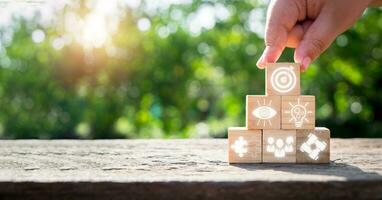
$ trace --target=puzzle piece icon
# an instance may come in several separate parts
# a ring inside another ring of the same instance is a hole
[[[246,152],[247,154],[248,149],[247,148],[248,143],[241,135],[234,143],[231,147],[234,151],[239,157],[243,157]]]
[[[317,136],[312,133],[311,132],[308,136],[308,140],[300,146],[300,151],[305,152],[306,152],[311,159],[316,160],[320,157],[319,156],[320,152],[326,149],[327,145],[325,142],[319,140]]]

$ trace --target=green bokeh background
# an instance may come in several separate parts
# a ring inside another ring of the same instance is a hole
[[[81,18],[92,12],[93,7],[86,1],[76,1],[55,12],[53,23],[40,23],[44,16],[38,10],[28,17],[14,15],[9,26],[3,26],[0,30],[0,138],[174,138],[197,137],[227,137],[227,126],[245,126],[245,95],[250,94],[264,94],[264,71],[257,69],[255,64],[264,47],[262,31],[264,22],[266,3],[259,1],[227,1],[223,0],[207,1],[196,0],[191,2],[169,4],[153,10],[149,9],[151,1],[142,1],[133,8],[118,1],[118,30],[108,37],[108,42],[96,48],[88,48],[74,39],[55,49],[52,45],[57,38],[66,38],[71,36],[65,26],[67,13],[73,13]],[[301,75],[302,94],[316,95],[316,125],[330,128],[333,137],[382,137],[382,9],[374,8],[366,11],[354,27],[338,37],[331,47],[310,66],[309,70]],[[200,22],[208,19],[196,16],[201,8],[216,8],[216,19],[199,30],[186,27],[193,19]],[[149,29],[145,31],[139,30],[137,24],[141,19],[150,20]],[[280,61],[293,61],[293,50],[287,49]],[[44,33],[43,41],[35,42],[32,36],[37,30]]]

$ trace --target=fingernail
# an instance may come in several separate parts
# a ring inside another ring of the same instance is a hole
[[[303,59],[301,59],[301,56],[297,55],[295,55],[294,59],[296,63],[301,63],[302,64]]]
[[[305,57],[302,62],[302,71],[305,71],[308,67],[311,62],[311,59],[309,57]]]
[[[259,66],[257,67],[261,69],[264,68],[264,53],[259,59],[257,62],[257,64],[255,65]]]

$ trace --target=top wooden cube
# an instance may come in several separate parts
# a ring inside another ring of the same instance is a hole
[[[266,66],[266,95],[300,95],[300,64],[296,63],[271,63]]]

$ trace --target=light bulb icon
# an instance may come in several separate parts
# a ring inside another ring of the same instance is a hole
[[[308,118],[307,120],[307,116],[308,112],[309,114],[313,112],[309,110],[307,110],[307,106],[310,104],[308,102],[304,104],[302,104],[301,105],[300,100],[298,97],[297,102],[297,104],[293,104],[290,102],[289,101],[290,109],[291,110],[285,110],[284,113],[290,114],[290,118],[289,122],[294,122],[295,127],[297,128],[301,128],[304,124],[304,122],[309,122]]]
[[[296,122],[295,123],[295,126],[299,128],[302,127],[304,121],[306,117],[306,108],[304,106],[300,105],[296,105],[292,107],[291,112],[292,121]]]

